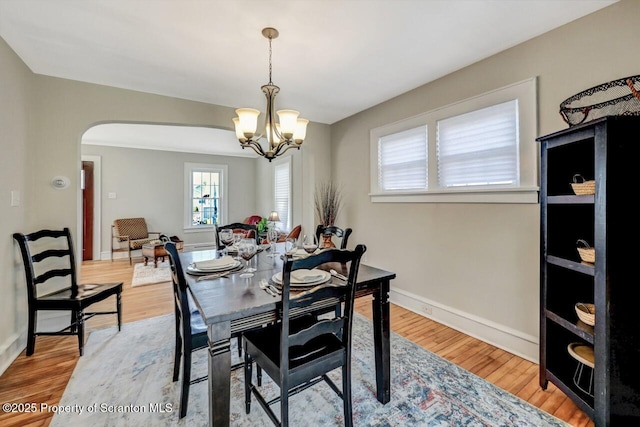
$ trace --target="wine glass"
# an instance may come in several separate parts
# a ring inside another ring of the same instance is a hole
[[[274,257],[278,255],[276,245],[278,238],[278,232],[274,229],[270,229],[267,233],[267,241],[269,245],[270,249],[270,252],[269,257]]]
[[[233,232],[233,244],[236,248],[236,251],[238,247],[240,242],[245,238],[244,233],[240,232]],[[239,260],[241,259],[240,255],[237,253],[234,259]]]
[[[250,267],[251,259],[256,255],[257,251],[257,247],[254,239],[242,239],[238,245],[238,253],[240,257],[246,261],[246,267],[241,273],[239,277],[246,278],[253,277],[253,273],[257,269]]]
[[[305,235],[303,239],[303,249],[309,254],[311,254],[315,252],[318,247],[318,243],[317,239],[315,235],[309,236]]]
[[[233,230],[231,229],[223,229],[219,231],[219,235],[220,241],[224,246],[223,253],[225,256],[228,252],[228,248],[234,241]]]
[[[288,255],[292,255],[295,253],[296,247],[296,239],[291,237],[287,237],[285,240],[285,254]]]

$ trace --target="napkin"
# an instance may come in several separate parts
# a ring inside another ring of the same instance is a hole
[[[317,270],[300,269],[291,272],[292,281],[300,283],[308,283],[323,279],[325,276],[321,272]]]
[[[234,265],[235,261],[232,257],[227,255],[222,257],[222,258],[199,261],[193,263],[193,267],[200,269],[222,268],[224,267]]]

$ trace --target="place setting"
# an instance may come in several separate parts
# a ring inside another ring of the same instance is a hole
[[[213,279],[215,278],[224,277],[232,273],[242,269],[242,262],[228,255],[226,255],[218,258],[194,262],[188,265],[186,272],[191,275],[200,276],[197,280]]]

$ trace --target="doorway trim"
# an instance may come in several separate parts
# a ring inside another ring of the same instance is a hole
[[[89,155],[81,154],[81,161],[90,161],[94,163],[94,189],[93,236],[93,260],[101,260],[101,215],[100,217],[101,209],[101,156],[97,155]],[[81,208],[81,215],[79,223],[82,224],[84,212],[83,213]],[[78,190],[81,198],[82,196],[82,186],[80,185]],[[81,249],[79,253],[82,254],[82,247]],[[82,242],[82,239],[77,239],[81,242]]]

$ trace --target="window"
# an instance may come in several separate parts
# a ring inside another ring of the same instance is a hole
[[[371,170],[371,201],[377,202],[538,203],[536,123],[536,80],[530,79],[497,90],[372,130],[370,146]]]
[[[447,187],[483,185],[501,185],[508,186],[518,184],[518,166],[517,99],[507,102],[446,119],[437,122],[438,179],[440,187]]]
[[[210,230],[218,224],[223,224],[226,216],[226,185],[227,165],[185,163],[185,215],[184,228],[192,230]]]
[[[379,139],[378,156],[379,184],[380,188],[386,191],[393,190],[411,190],[418,189],[427,190],[427,129],[425,125],[415,128],[384,136]]]
[[[291,161],[289,157],[275,165],[274,170],[274,203],[275,209],[278,213],[282,226],[286,230],[291,230],[291,217],[290,213],[291,207]]]

